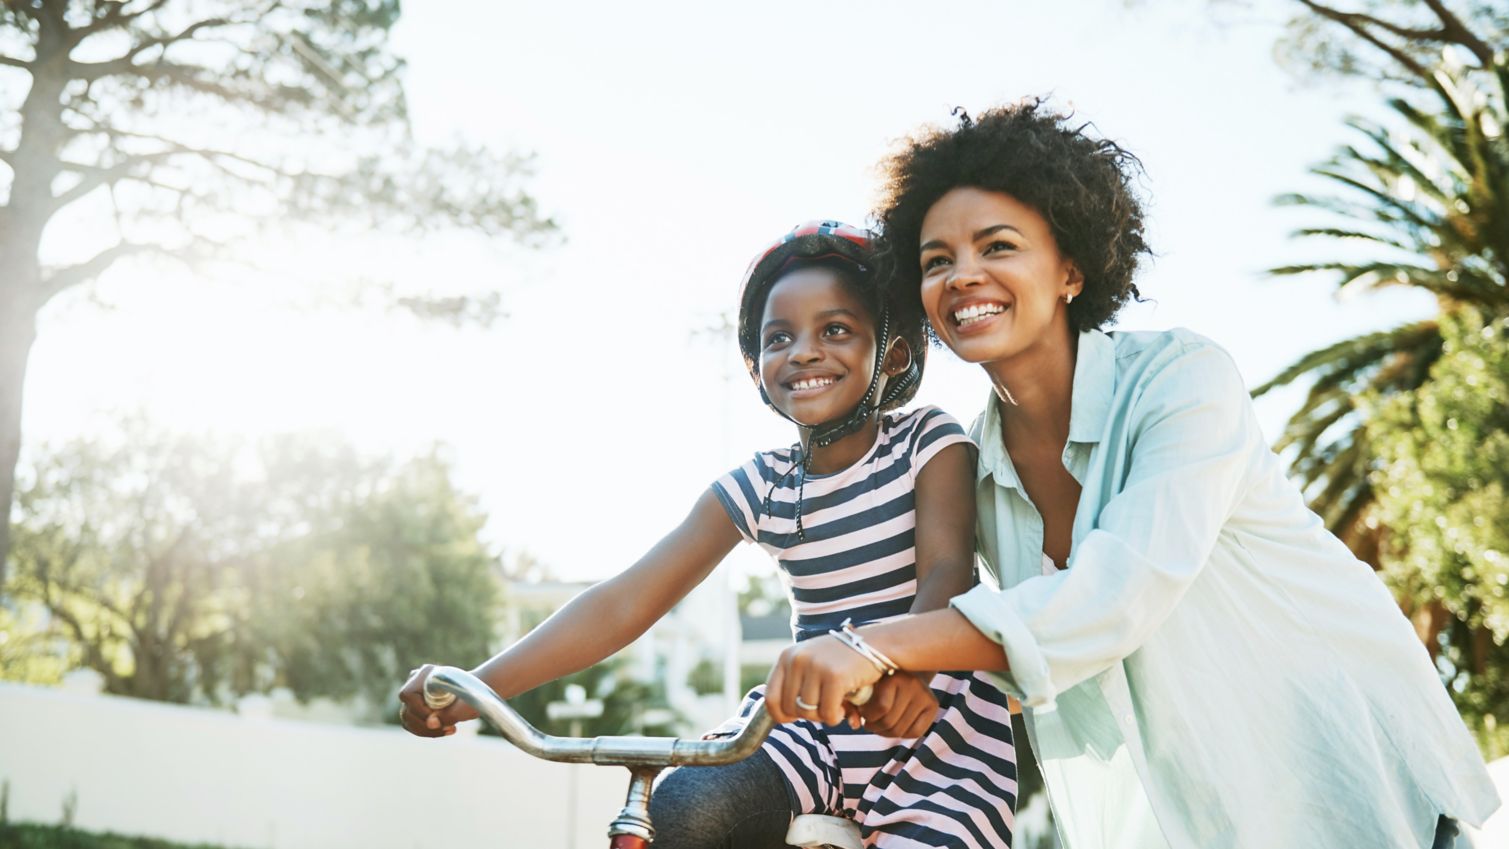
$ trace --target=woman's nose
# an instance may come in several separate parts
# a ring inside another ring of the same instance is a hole
[[[979,284],[983,281],[983,272],[978,262],[973,257],[967,256],[957,257],[946,281],[946,286],[951,290],[961,290]]]

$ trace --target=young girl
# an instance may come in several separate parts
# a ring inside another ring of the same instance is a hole
[[[958,423],[934,407],[893,413],[915,393],[925,354],[921,315],[889,300],[875,273],[869,233],[834,222],[818,222],[798,227],[754,259],[744,279],[738,326],[739,347],[767,405],[798,426],[799,442],[788,449],[762,452],[711,485],[682,523],[628,570],[585,591],[530,634],[473,671],[505,698],[599,662],[639,636],[705,577],[741,539],[756,543],[776,557],[789,586],[797,641],[914,612],[938,609],[973,584],[973,448]],[[778,846],[793,814],[820,813],[852,817],[871,847],[945,846],[990,849],[1009,846],[1016,781],[1007,698],[980,677],[947,673],[888,676],[852,721],[830,726],[803,719],[777,728],[755,756],[732,766],[685,768],[669,772],[651,799],[657,849],[738,845]],[[400,693],[405,728],[419,736],[442,736],[475,715],[463,702],[433,713],[420,694],[429,666],[418,669]],[[718,733],[734,732],[764,696],[758,687]],[[797,704],[817,706],[819,695],[797,693]]]

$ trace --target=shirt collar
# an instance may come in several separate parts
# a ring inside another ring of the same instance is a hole
[[[1092,444],[1099,442],[1108,418],[1116,381],[1115,359],[1116,353],[1115,343],[1107,333],[1092,329],[1080,333],[1072,390],[1069,441]]]
[[[1070,442],[1092,444],[1100,441],[1109,412],[1116,381],[1115,362],[1115,342],[1106,333],[1092,329],[1080,333],[1071,394]],[[1001,440],[1000,413],[996,395],[992,392],[984,409],[971,428],[971,436],[979,447],[980,453],[977,465],[977,481],[993,474],[998,485],[1020,488],[1019,479]]]

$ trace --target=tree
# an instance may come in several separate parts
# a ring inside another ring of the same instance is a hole
[[[1401,83],[1407,87],[1430,89],[1444,49],[1461,51],[1478,71],[1497,73],[1495,54],[1509,32],[1509,14],[1501,3],[1478,0],[1446,2],[1442,0],[1358,0],[1351,9],[1315,0],[1295,0],[1301,8],[1289,19],[1287,36],[1279,46],[1280,56],[1286,63],[1315,72],[1374,81]],[[1345,32],[1345,38],[1336,38],[1338,29]]]
[[[228,255],[263,224],[303,220],[407,230],[454,226],[535,241],[554,230],[521,185],[529,170],[528,158],[476,149],[425,150],[408,135],[401,62],[387,47],[387,37],[400,12],[398,0],[5,0],[0,9],[0,215],[0,503],[9,517],[20,445],[22,388],[39,312],[60,293],[89,282],[121,262],[157,258],[194,263]],[[68,218],[95,215],[111,241],[91,255],[44,259],[44,239]],[[486,318],[496,313],[496,292],[438,298],[406,298],[403,304],[424,315]],[[9,550],[9,522],[0,520],[0,586]]]
[[[1408,393],[1369,393],[1361,403],[1373,408],[1366,429],[1380,463],[1372,478],[1378,501],[1386,577],[1407,606],[1419,610],[1438,609],[1443,615],[1428,616],[1429,629],[1422,635],[1439,654],[1438,661],[1465,720],[1476,730],[1488,756],[1509,755],[1509,619],[1509,312],[1489,321],[1477,306],[1453,310],[1442,321],[1443,351],[1430,370],[1429,379]]]
[[[1385,123],[1351,119],[1360,140],[1313,171],[1337,189],[1338,195],[1289,194],[1279,200],[1324,214],[1331,222],[1297,231],[1298,237],[1324,240],[1333,257],[1274,269],[1276,275],[1329,272],[1343,291],[1405,285],[1431,293],[1439,306],[1436,317],[1352,339],[1310,353],[1253,393],[1303,379],[1311,381],[1306,401],[1290,419],[1276,447],[1292,452],[1294,470],[1317,512],[1354,551],[1381,571],[1440,669],[1456,704],[1490,758],[1509,751],[1509,564],[1502,530],[1509,522],[1503,469],[1509,456],[1506,377],[1509,367],[1509,140],[1509,60],[1502,50],[1508,17],[1486,4],[1464,4],[1461,17],[1436,0],[1373,2],[1357,13],[1299,0],[1313,16],[1295,44],[1342,27],[1352,38],[1314,52],[1317,67],[1379,79],[1396,95],[1387,102],[1395,118]]]
[[[498,616],[497,561],[477,538],[485,517],[450,482],[449,467],[435,455],[399,466],[361,459],[342,443],[309,437],[281,437],[253,446],[171,434],[137,423],[113,443],[76,441],[42,456],[20,496],[24,519],[17,526],[10,608],[17,617],[37,607],[51,618],[43,634],[66,644],[75,662],[101,672],[111,693],[178,702],[212,702],[285,685],[301,698],[366,696],[381,705],[410,667],[432,657],[488,654]]]
[[[1390,126],[1354,117],[1349,123],[1366,143],[1347,147],[1312,171],[1337,187],[1343,195],[1288,194],[1278,200],[1327,214],[1340,223],[1303,228],[1297,237],[1325,240],[1346,257],[1273,268],[1279,276],[1325,271],[1334,275],[1339,290],[1363,290],[1388,286],[1409,286],[1433,293],[1445,314],[1467,305],[1498,314],[1509,310],[1509,142],[1501,132],[1509,118],[1505,108],[1502,67],[1490,76],[1443,64],[1428,79],[1437,105],[1423,109],[1414,98],[1397,97],[1388,102],[1399,120]],[[1309,354],[1254,391],[1255,396],[1306,377],[1312,380],[1307,400],[1289,420],[1276,448],[1293,450],[1295,473],[1330,528],[1364,558],[1378,565],[1376,499],[1369,477],[1378,464],[1366,429],[1368,410],[1358,403],[1362,397],[1411,392],[1423,385],[1443,347],[1438,320],[1430,319],[1348,340]]]

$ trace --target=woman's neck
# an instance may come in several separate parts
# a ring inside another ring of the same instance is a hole
[[[1062,340],[1048,340],[1007,359],[982,364],[995,387],[1004,443],[1007,448],[1023,445],[1053,445],[1056,451],[1067,442],[1072,404],[1073,379],[1077,353],[1078,335],[1066,328]]]
[[[873,417],[858,430],[826,446],[818,447],[810,446],[811,429],[803,427],[799,429],[802,451],[811,453],[811,461],[808,467],[809,471],[819,474],[829,474],[846,468],[861,460],[873,445],[878,436],[879,427],[878,416]]]

